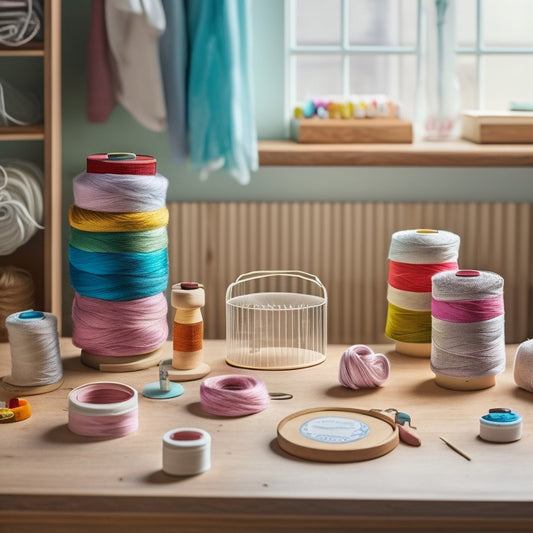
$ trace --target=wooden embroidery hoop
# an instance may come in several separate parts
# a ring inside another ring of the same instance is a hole
[[[372,411],[353,408],[335,407],[318,407],[296,412],[283,419],[277,426],[277,439],[281,448],[289,454],[305,459],[322,462],[353,462],[373,459],[385,455],[394,449],[399,444],[399,431],[393,419],[389,416],[378,411]],[[369,434],[362,438],[348,442],[323,442],[312,439],[302,434],[301,429],[304,424],[314,419],[332,419],[336,417],[351,420],[355,423],[362,422],[368,426]]]

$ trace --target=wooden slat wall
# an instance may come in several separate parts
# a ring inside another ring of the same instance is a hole
[[[388,266],[387,254],[392,233],[402,229],[433,228],[451,231],[461,236],[459,267],[495,271],[505,279],[504,295],[506,310],[506,343],[520,343],[533,333],[533,318],[528,317],[533,296],[531,267],[532,221],[530,203],[450,203],[428,202],[419,203],[371,202],[170,202],[169,247],[170,285],[179,281],[194,280],[205,283],[206,305],[203,310],[205,338],[225,338],[225,293],[227,286],[243,273],[255,270],[302,270],[318,276],[328,290],[328,342],[344,344],[389,342],[384,335],[387,305],[386,298]]]

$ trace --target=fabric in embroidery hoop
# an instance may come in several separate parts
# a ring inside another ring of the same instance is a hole
[[[321,407],[299,411],[285,418],[277,426],[277,439],[280,446],[285,452],[304,459],[321,462],[353,462],[373,459],[387,454],[397,446],[399,441],[399,432],[394,420],[388,416],[377,411],[362,410],[353,408],[333,407]]]

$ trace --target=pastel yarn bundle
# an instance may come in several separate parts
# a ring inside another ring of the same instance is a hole
[[[418,229],[398,231],[392,235],[389,253],[388,289],[387,293],[388,307],[385,335],[397,342],[397,350],[407,352],[412,349],[414,355],[423,355],[416,352],[416,347],[431,342],[431,306],[432,276],[442,271],[455,271],[458,267],[458,259],[460,240],[459,236],[449,231]]]
[[[18,267],[9,265],[0,267],[0,342],[8,342],[8,334],[6,324],[6,319],[11,314],[33,308],[34,304],[34,283],[30,272]]]
[[[514,380],[517,386],[528,391],[533,392],[533,339],[528,339],[520,344],[516,350],[514,362]]]
[[[44,212],[43,189],[43,175],[42,170],[31,162],[19,160],[0,162],[0,255],[9,255],[31,239],[39,229],[43,229],[42,224]]]
[[[494,384],[494,377],[504,371],[506,358],[505,352],[503,278],[496,273],[473,270],[459,270],[455,272],[443,272],[435,275],[432,280],[433,289],[432,302],[432,333],[431,368],[442,385],[451,382],[445,378],[452,378],[451,385],[463,382],[469,383],[468,388],[478,388],[475,384],[476,379],[490,378],[480,382],[480,388]]]
[[[70,208],[69,268],[71,284],[76,291],[72,305],[73,344],[90,354],[121,357],[148,354],[161,346],[168,336],[166,289],[168,282],[168,248],[166,194],[169,180],[156,172],[156,161],[153,157],[124,153],[91,155],[87,157],[86,171],[75,177],[73,181],[74,204]]]
[[[253,376],[236,374],[234,375],[223,375],[210,377],[203,380],[200,385],[200,398],[202,408],[208,413],[227,417],[247,415],[264,411],[270,404],[270,396],[263,380]]]
[[[338,377],[340,384],[344,386],[355,390],[363,388],[376,388],[382,386],[388,378],[390,373],[390,363],[388,359],[384,354],[376,353],[366,345],[353,345],[345,351],[341,357],[339,368]]]

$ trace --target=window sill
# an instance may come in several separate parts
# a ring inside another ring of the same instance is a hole
[[[533,166],[533,144],[478,144],[463,140],[436,142],[418,142],[411,144],[304,144],[289,140],[260,140],[258,146],[260,166],[409,166],[432,167],[522,167]]]

